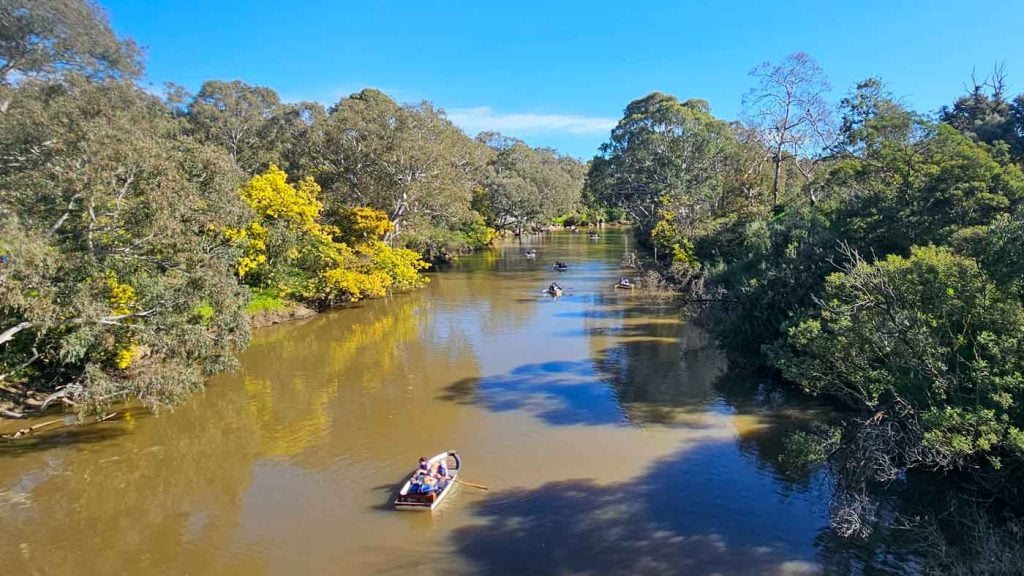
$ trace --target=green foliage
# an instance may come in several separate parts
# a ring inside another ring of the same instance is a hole
[[[97,80],[108,78],[132,78],[141,72],[140,51],[132,41],[118,39],[110,27],[104,12],[92,0],[0,0],[0,86],[13,83],[18,78],[57,79],[67,73],[83,74]]]
[[[877,155],[864,160],[856,159],[839,166],[832,182],[837,186],[857,188],[857,193],[846,202],[837,217],[842,223],[841,235],[860,249],[871,248],[882,254],[906,254],[912,244],[948,243],[956,231],[966,227],[986,224],[1002,214],[1008,214],[1024,197],[1024,176],[1016,165],[998,162],[981,146],[975,144],[949,126],[940,125],[930,129],[923,139],[907,144],[893,142],[883,145]],[[900,222],[900,227],[888,226],[893,222]]]
[[[934,451],[934,462],[964,465],[977,455],[997,456],[1008,451],[1022,458],[1014,440],[1024,426],[1024,310],[1016,298],[1012,298],[991,281],[975,260],[940,247],[914,247],[909,258],[894,255],[874,263],[857,261],[844,272],[829,275],[820,309],[788,329],[787,346],[776,353],[775,361],[786,377],[798,383],[808,392],[841,398],[855,407],[887,415],[920,419],[924,444]]]
[[[703,219],[715,214],[724,207],[726,167],[733,161],[737,151],[735,140],[729,126],[711,115],[709,104],[700,100],[679,101],[674,97],[659,92],[629,103],[622,118],[612,132],[610,141],[602,145],[601,154],[592,161],[587,176],[587,195],[602,205],[618,208],[626,212],[644,235],[648,234],[667,212],[679,219],[678,226],[687,233]]]
[[[190,132],[200,139],[226,150],[245,173],[251,175],[277,164],[294,175],[308,176],[315,172],[311,157],[315,142],[314,133],[316,126],[323,123],[326,113],[320,104],[307,102],[293,103],[282,103],[278,94],[272,88],[252,86],[239,81],[207,81],[193,98],[183,93],[172,98],[185,107],[179,112],[186,119]]]
[[[827,86],[811,59],[762,68],[758,78],[770,81],[755,91],[761,123],[729,126],[725,133],[703,106],[656,94],[633,103],[590,168],[583,196],[587,205],[623,207],[638,222],[640,235],[671,270],[699,270],[706,281],[690,285],[725,296],[714,314],[719,341],[731,351],[773,368],[806,391],[846,403],[850,418],[828,431],[792,436],[784,459],[795,468],[824,460],[841,466],[836,518],[844,533],[863,533],[868,485],[895,480],[911,471],[953,468],[982,475],[1007,470],[1023,471],[1024,334],[1024,227],[1021,216],[1024,182],[1009,129],[998,138],[980,128],[990,121],[1011,122],[1012,108],[975,98],[969,112],[962,101],[954,125],[931,123],[900,105],[875,78],[863,82],[841,103],[839,131],[830,141],[775,120],[799,120],[804,128],[830,116],[819,96]],[[802,93],[810,100],[785,102],[790,95]]]
[[[249,86],[239,81],[228,82],[207,81],[188,106],[187,117],[190,125],[197,136],[226,150],[237,164],[247,173],[252,174],[279,159],[274,147],[278,142],[276,116],[284,109],[277,94],[269,88]]]
[[[489,225],[498,230],[510,229],[518,233],[547,223],[578,205],[583,184],[583,165],[574,159],[558,155],[556,151],[548,149],[534,149],[519,140],[504,137],[495,133],[484,133],[478,136],[478,141],[485,143],[494,151],[483,180],[483,190],[474,197],[474,208],[484,216]]]
[[[837,428],[828,428],[823,430],[817,430],[813,432],[797,431],[785,437],[783,453],[780,457],[780,464],[787,470],[791,472],[807,471],[818,465],[824,464],[838,447],[841,439],[841,431]]]
[[[486,155],[484,147],[470,139],[427,101],[417,105],[400,106],[379,90],[367,89],[343,99],[335,105],[317,129],[319,136],[313,161],[316,167],[318,181],[323,187],[330,220],[335,220],[335,214],[353,206],[365,206],[385,213],[395,227],[386,237],[389,242],[404,235],[421,233],[430,228],[448,228],[470,217],[472,194]]]
[[[466,219],[456,224],[452,229],[433,227],[418,229],[407,234],[405,240],[408,247],[424,255],[427,260],[434,261],[444,261],[454,259],[457,255],[468,253],[492,243],[497,236],[496,231],[487,225],[481,215],[473,213]]]
[[[281,296],[276,289],[251,289],[250,297],[245,309],[247,314],[252,315],[262,312],[274,311],[286,308],[288,304],[286,299]]]
[[[0,367],[7,381],[60,387],[60,393],[89,409],[129,396],[155,405],[172,402],[200,386],[205,377],[232,364],[234,353],[247,342],[248,328],[242,313],[244,293],[226,271],[237,254],[213,231],[219,225],[243,222],[246,209],[235,191],[238,176],[226,155],[181,136],[180,125],[167,114],[159,102],[132,85],[116,82],[94,84],[70,77],[62,87],[27,82],[13,92],[10,107],[0,118],[0,155],[10,160],[0,172],[0,234],[9,253],[0,282],[0,332],[21,326],[0,349]],[[212,308],[205,322],[196,322],[197,309]]]
[[[1024,95],[1019,95],[1011,101],[1007,99],[1006,92],[1005,75],[1002,67],[997,67],[990,76],[979,83],[972,77],[972,86],[968,93],[958,98],[952,106],[944,106],[939,113],[940,120],[962,133],[973,141],[994,145],[1002,144],[1017,163],[1024,162]]]

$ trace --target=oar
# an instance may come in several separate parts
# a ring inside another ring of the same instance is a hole
[[[456,477],[455,480],[456,482],[484,490],[490,490],[487,486],[482,485],[464,481]]]

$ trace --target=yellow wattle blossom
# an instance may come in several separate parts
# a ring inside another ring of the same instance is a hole
[[[137,299],[137,295],[135,289],[130,285],[119,282],[113,273],[109,273],[107,277],[107,283],[110,293],[108,300],[111,306],[112,313],[116,315],[123,315],[131,313],[131,308],[135,303]]]
[[[390,289],[405,290],[421,286],[427,281],[418,272],[428,267],[417,253],[409,250],[392,248],[380,240],[395,228],[385,213],[368,207],[353,207],[340,216],[340,227],[321,223],[322,204],[319,199],[320,188],[313,179],[307,178],[295,184],[287,183],[287,173],[272,165],[265,173],[253,177],[239,193],[254,212],[254,219],[247,227],[223,229],[224,237],[243,246],[245,251],[236,264],[237,274],[241,279],[272,264],[271,274],[284,273],[270,277],[271,288],[306,299],[332,302],[382,296]],[[301,268],[302,274],[296,274],[291,268]],[[269,279],[264,275],[256,280],[265,282]],[[273,225],[274,234],[267,231]],[[270,242],[278,243],[268,248]]]
[[[119,350],[115,358],[115,364],[118,369],[124,370],[131,366],[133,362],[139,354],[139,347],[132,345],[126,347]]]

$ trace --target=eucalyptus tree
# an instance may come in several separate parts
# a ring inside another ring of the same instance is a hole
[[[6,385],[17,385],[93,409],[131,396],[155,405],[171,402],[200,387],[205,377],[233,363],[233,354],[247,341],[248,327],[243,311],[246,296],[229,271],[237,256],[218,231],[221,226],[244,223],[247,213],[236,190],[241,176],[225,153],[186,137],[160,101],[128,83],[110,81],[97,83],[71,78],[61,87],[31,82],[20,87],[7,112],[0,115],[0,351],[0,379]]]
[[[279,96],[274,90],[264,87],[252,86],[236,80],[231,82],[217,81],[206,81],[189,105],[186,116],[196,135],[203,140],[217,145],[225,149],[242,170],[249,174],[254,174],[270,164],[278,161],[276,146],[278,145],[276,119],[283,109]]]
[[[778,205],[784,165],[789,163],[809,180],[814,166],[815,156],[831,142],[831,111],[824,94],[831,89],[824,72],[812,57],[802,51],[788,55],[779,63],[764,62],[749,72],[759,83],[744,98],[745,114],[762,139],[773,167],[771,191],[773,205]]]
[[[700,100],[679,101],[673,96],[655,92],[632,102],[627,106],[623,117],[612,131],[610,140],[601,146],[600,153],[592,162],[587,177],[588,193],[608,205],[623,208],[645,233],[650,232],[666,212],[671,212],[684,229],[690,229],[704,216],[719,209],[725,200],[727,168],[731,165],[736,149],[734,134],[727,123],[714,117],[707,102]]]
[[[12,84],[19,79],[30,77],[34,78],[53,79],[69,72],[89,75],[93,79],[117,77],[133,77],[141,72],[140,51],[133,41],[118,38],[111,28],[104,12],[92,0],[0,0],[0,86]]]
[[[412,105],[400,105],[379,90],[367,89],[341,100],[332,108],[317,132],[321,139],[315,160],[317,176],[325,191],[329,210],[336,212],[344,207],[365,206],[384,211],[395,226],[388,235],[389,242],[397,235],[436,227],[446,227],[470,218],[473,191],[479,180],[487,149],[468,137],[429,102]]]
[[[294,177],[304,178],[315,174],[315,158],[323,139],[318,131],[323,128],[327,110],[320,103],[303,101],[294,103],[287,103],[280,107],[272,119],[277,157],[280,167]]]
[[[560,155],[554,150],[542,148],[534,149],[517,139],[504,137],[495,133],[484,133],[478,136],[478,140],[487,144],[494,152],[484,180],[483,192],[477,196],[475,206],[486,218],[493,227],[499,230],[511,229],[521,234],[526,228],[541,224],[572,210],[578,205],[583,183],[582,164],[574,159]]]

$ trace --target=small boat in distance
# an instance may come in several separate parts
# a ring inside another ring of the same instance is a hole
[[[592,240],[597,240],[601,237],[595,232],[593,232],[589,234],[589,239]]]
[[[616,289],[626,289],[631,290],[635,288],[635,283],[628,278],[624,277],[619,280],[619,281],[615,286]]]
[[[568,268],[568,264],[560,261],[555,263],[552,267],[554,270],[559,271],[566,271]]]
[[[444,461],[448,469],[447,479],[441,487],[437,488],[438,479],[431,477],[427,486],[433,485],[433,489],[427,492],[421,492],[413,488],[413,481],[419,473],[419,470],[415,471],[401,489],[393,503],[397,510],[433,510],[451,491],[456,482],[457,477],[462,467],[462,461],[457,451],[448,451],[436,455],[428,460],[429,467],[432,471],[438,464]],[[416,484],[417,487],[424,484]]]
[[[549,295],[557,297],[562,295],[563,291],[562,287],[558,283],[554,282],[544,291]]]
[[[528,259],[536,259],[537,255],[537,253],[535,249],[531,249],[524,253],[524,257]]]

